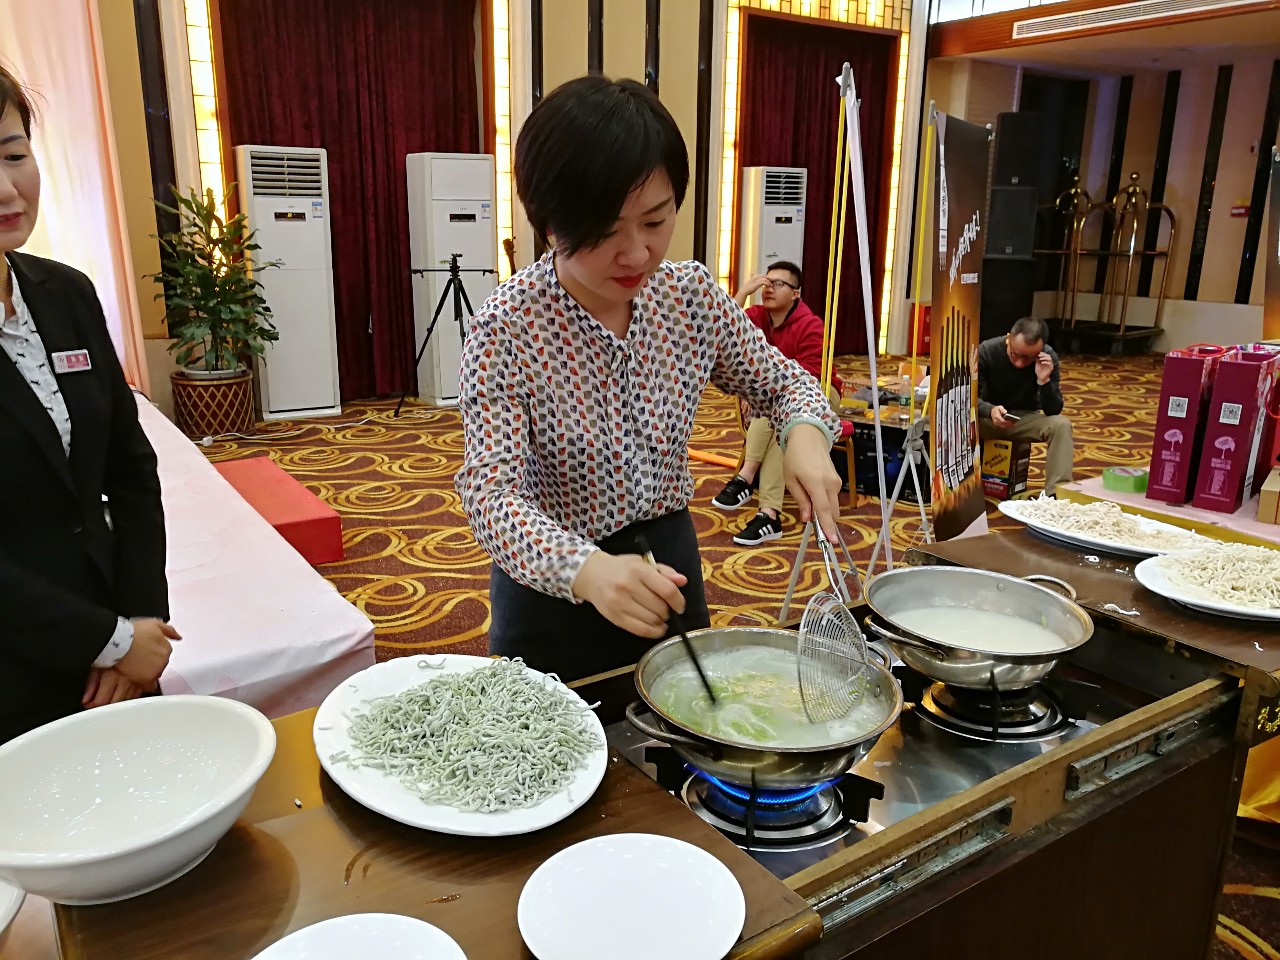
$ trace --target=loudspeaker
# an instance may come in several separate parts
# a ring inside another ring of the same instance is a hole
[[[1036,226],[1037,192],[1033,186],[992,186],[987,225],[985,257],[989,259],[1028,259],[1033,257]]]
[[[980,338],[985,339],[1006,334],[1016,320],[1032,313],[1036,282],[1036,264],[1034,260],[994,259],[984,258],[981,292]]]
[[[996,128],[993,186],[1037,186],[1042,123],[1041,114],[1031,111],[998,114]]]

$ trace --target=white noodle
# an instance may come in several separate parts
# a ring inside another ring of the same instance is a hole
[[[469,811],[490,812],[530,807],[566,789],[601,744],[598,736],[587,723],[588,707],[556,686],[552,675],[536,678],[521,661],[501,659],[469,672],[441,675],[395,695],[367,701],[368,711],[347,718],[352,750],[332,755],[331,760],[385,771],[427,802]],[[444,667],[423,660],[418,665],[423,669]]]
[[[1078,503],[1043,496],[1036,499],[1014,502],[1013,509],[1015,518],[1026,518],[1053,528],[1058,531],[1092,539],[1108,541],[1124,546],[1157,550],[1189,549],[1208,543],[1207,539],[1191,532],[1170,528],[1151,528],[1142,524],[1137,517],[1127,514],[1116,504],[1104,501]]]
[[[1212,599],[1252,609],[1280,610],[1280,551],[1263,547],[1231,543],[1221,543],[1210,547],[1165,555],[1154,563],[1174,585]]]

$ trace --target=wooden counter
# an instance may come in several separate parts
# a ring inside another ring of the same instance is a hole
[[[1141,558],[1126,558],[1052,542],[1025,530],[916,546],[912,552],[918,560],[967,566],[1017,576],[1041,573],[1067,581],[1077,590],[1079,605],[1132,633],[1145,634],[1196,651],[1220,662],[1239,677],[1250,667],[1271,675],[1280,671],[1280,632],[1273,623],[1236,619],[1197,612],[1146,590],[1133,576],[1133,568]],[[1105,608],[1108,603],[1137,614],[1126,614]]]
[[[526,836],[482,839],[450,836],[409,828],[371,812],[346,797],[321,770],[311,742],[312,710],[276,720],[278,752],[243,817],[200,866],[184,877],[148,895],[104,907],[54,907],[60,954],[55,950],[48,903],[31,897],[0,951],[0,960],[155,960],[247,960],[292,931],[330,917],[360,912],[395,912],[427,920],[450,934],[473,960],[531,957],[518,932],[515,906],[524,883],[536,867],[557,851],[589,837],[625,832],[651,832],[688,841],[712,853],[729,867],[743,888],[748,908],[742,938],[729,957],[768,960],[796,955],[821,937],[821,921],[807,903],[627,762],[613,755],[602,785],[589,802],[560,824]],[[635,910],[646,910],[645,890],[635,891]]]

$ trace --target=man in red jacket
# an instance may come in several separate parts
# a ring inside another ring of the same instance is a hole
[[[763,331],[766,340],[786,357],[797,361],[806,371],[820,378],[823,340],[823,321],[801,299],[802,272],[797,265],[788,261],[778,261],[769,266],[766,274],[753,277],[734,295],[737,302],[745,308],[748,318]],[[782,537],[781,509],[785,490],[782,452],[768,418],[754,418],[747,429],[743,464],[738,473],[711,502],[723,510],[736,510],[749,503],[753,481],[759,476],[759,508],[757,513],[733,539],[735,543],[751,546]],[[746,306],[755,291],[761,291],[762,304]],[[839,393],[839,380],[833,377],[833,387]]]

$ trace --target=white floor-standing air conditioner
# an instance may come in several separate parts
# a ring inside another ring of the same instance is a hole
[[[262,271],[258,276],[280,339],[267,346],[258,366],[259,395],[264,419],[275,419],[336,414],[341,410],[339,387],[326,153],[325,149],[244,145],[235,147],[241,206],[261,248],[254,256],[261,261],[281,261],[282,266]]]
[[[407,179],[412,268],[442,271],[412,275],[416,346],[421,346],[449,278],[447,271],[451,255],[459,254],[460,279],[473,309],[478,310],[496,284],[497,274],[472,271],[497,269],[497,235],[494,205],[495,181],[493,156],[447,153],[407,154]],[[417,371],[418,395],[426,404],[445,405],[457,403],[462,343],[470,317],[464,313],[461,329],[455,316],[452,296],[446,300]]]
[[[738,265],[736,282],[739,286],[755,275],[764,273],[770,263],[782,260],[793,262],[803,269],[805,207],[807,172],[806,168],[766,167],[745,167],[742,172],[742,188],[740,194]]]

